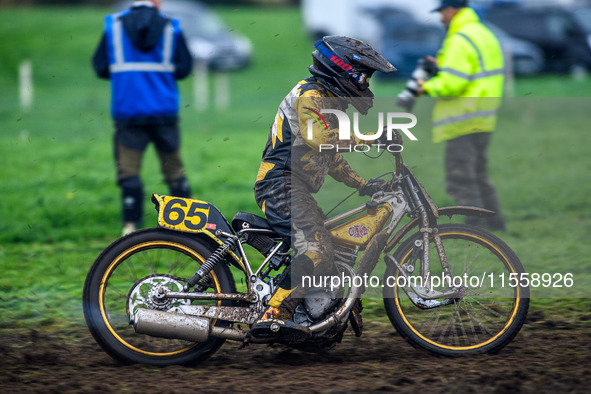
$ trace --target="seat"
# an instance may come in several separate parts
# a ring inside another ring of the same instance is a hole
[[[248,223],[250,228],[272,230],[268,223],[265,219],[253,214],[245,212],[237,212],[232,221],[232,225],[233,229],[237,232],[243,229],[243,223]]]

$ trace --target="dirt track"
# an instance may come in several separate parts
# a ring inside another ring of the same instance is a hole
[[[162,368],[138,365],[119,365],[102,351],[83,327],[74,332],[4,331],[0,339],[0,392],[164,392],[168,393],[275,391],[334,392],[404,391],[503,393],[508,392],[589,392],[591,388],[591,330],[584,324],[574,324],[540,317],[530,311],[529,321],[515,340],[499,354],[451,359],[435,357],[413,348],[398,336],[389,325],[368,323],[361,339],[349,334],[336,348],[325,354],[308,354],[278,346],[252,345],[242,349],[237,343],[227,342],[207,363],[191,368],[178,366]]]

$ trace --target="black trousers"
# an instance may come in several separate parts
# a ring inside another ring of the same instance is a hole
[[[304,297],[309,289],[305,289],[301,287],[303,276],[326,276],[335,273],[334,262],[334,252],[330,234],[324,225],[325,216],[312,195],[304,186],[292,181],[291,177],[278,177],[273,179],[266,179],[255,184],[255,196],[258,204],[262,208],[268,222],[271,226],[292,248],[296,252],[296,256],[292,261],[291,266],[279,284],[279,288],[286,291],[278,291],[284,296],[289,295],[289,297],[278,300],[273,297],[271,305],[275,306],[289,304],[293,299]]]
[[[142,223],[143,211],[143,183],[140,176],[143,155],[149,143],[154,143],[161,166],[161,171],[164,177],[164,182],[168,184],[170,194],[181,197],[191,197],[191,191],[188,183],[180,156],[180,135],[178,123],[135,125],[120,124],[115,122],[116,130],[114,138],[114,153],[117,170],[117,183],[121,189],[122,197],[122,210],[123,222],[135,222],[139,227]]]

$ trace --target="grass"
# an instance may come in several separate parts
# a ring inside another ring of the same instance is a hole
[[[97,79],[90,68],[90,58],[99,38],[106,8],[0,8],[0,111],[0,182],[2,193],[0,232],[0,328],[82,324],[80,300],[84,277],[94,258],[120,231],[119,192],[115,184],[108,83]],[[587,152],[591,137],[587,131],[591,79],[576,81],[569,77],[548,75],[516,80],[515,97],[505,101],[501,118],[490,149],[490,172],[499,193],[510,231],[500,236],[518,253],[528,272],[572,272],[575,276],[575,290],[555,289],[548,294],[541,292],[534,304],[538,309],[569,314],[571,320],[589,320],[587,300],[556,303],[555,297],[589,297],[591,247],[586,240],[591,232],[591,213],[589,206],[591,162]],[[297,9],[219,8],[221,15],[232,27],[250,37],[255,49],[252,67],[229,76],[232,89],[231,108],[194,111],[191,79],[181,83],[182,101],[183,159],[196,197],[213,203],[230,218],[239,210],[258,212],[251,190],[270,125],[281,100],[297,81],[307,76],[312,43],[303,30]],[[405,144],[405,158],[439,206],[453,205],[443,186],[443,146],[430,143],[428,99],[418,103],[419,123],[416,129],[419,142]],[[16,70],[21,59],[31,59],[34,71],[34,107],[28,112],[19,108]],[[154,151],[147,152],[142,173],[146,192],[166,193]],[[375,80],[375,96],[393,97],[402,89],[403,81]],[[366,309],[372,316],[383,316],[379,300],[370,300]],[[146,203],[146,226],[155,225],[155,211]],[[359,171],[366,177],[375,176],[374,167],[362,165]],[[340,196],[348,191],[336,189]]]

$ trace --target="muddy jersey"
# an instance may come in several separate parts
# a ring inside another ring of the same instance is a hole
[[[349,141],[340,141],[337,118],[327,113],[319,118],[322,109],[332,109],[345,110],[342,106],[342,100],[337,100],[334,95],[327,90],[312,77],[299,82],[281,102],[269,134],[256,181],[266,183],[281,178],[290,178],[289,183],[302,185],[311,193],[315,193],[321,188],[327,175],[353,188],[360,188],[366,181],[352,169],[340,153],[333,149],[320,151],[320,146],[340,146],[364,143],[352,134]]]

